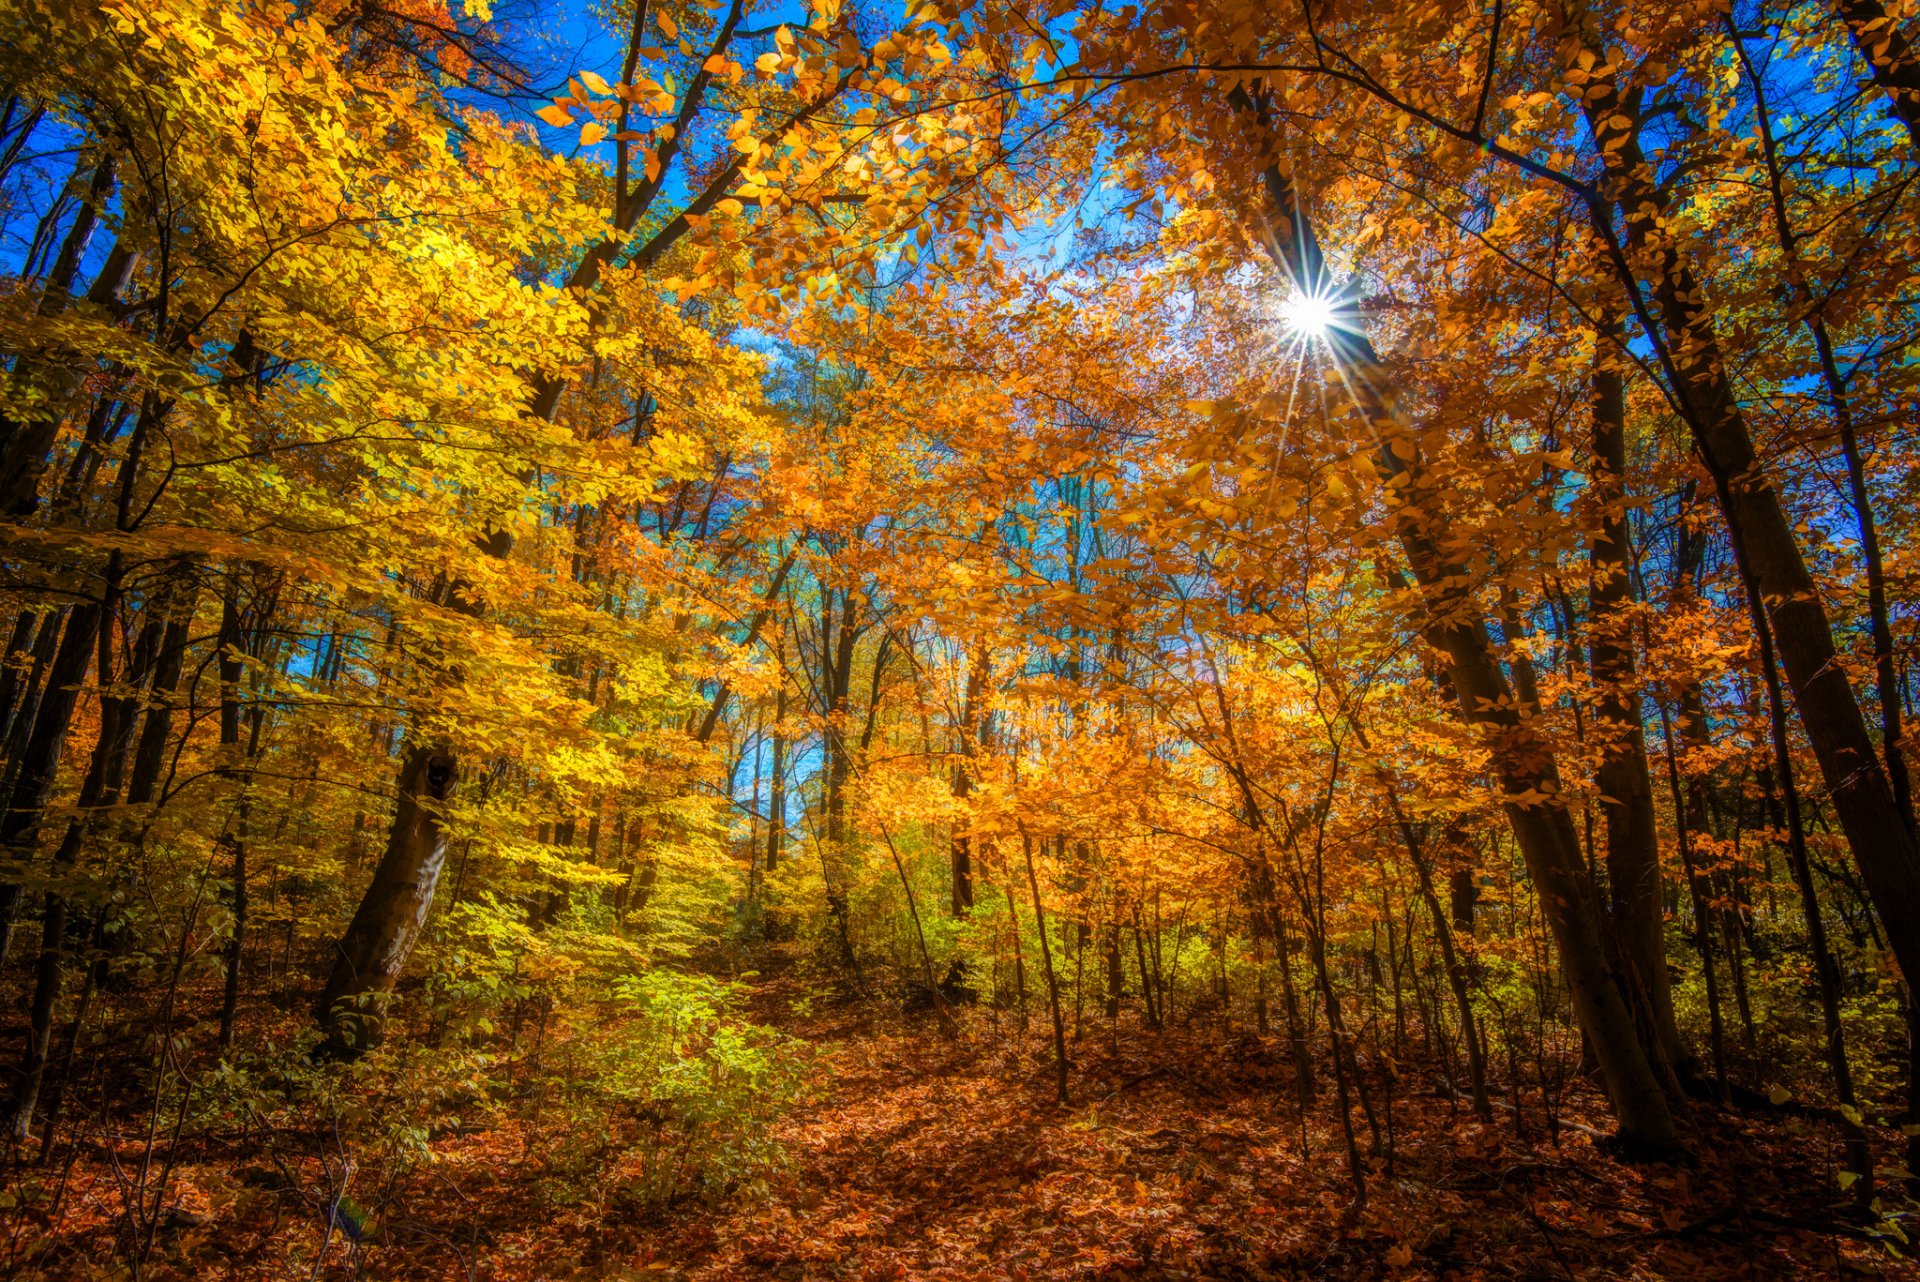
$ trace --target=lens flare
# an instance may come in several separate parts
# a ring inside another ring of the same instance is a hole
[[[1296,289],[1280,305],[1279,316],[1283,325],[1289,333],[1302,338],[1315,339],[1324,337],[1335,322],[1336,304],[1334,298],[1304,292]]]

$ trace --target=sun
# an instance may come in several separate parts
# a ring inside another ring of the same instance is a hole
[[[1336,300],[1329,296],[1294,289],[1279,306],[1279,317],[1286,330],[1295,336],[1307,339],[1324,338],[1334,323],[1336,315]]]

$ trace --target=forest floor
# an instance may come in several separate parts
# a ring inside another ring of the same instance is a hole
[[[555,1206],[524,1160],[530,1137],[488,1130],[436,1140],[432,1179],[410,1198],[407,1220],[360,1244],[339,1236],[317,1261],[318,1216],[249,1213],[260,1201],[219,1196],[245,1177],[236,1160],[183,1161],[144,1277],[316,1277],[639,1280],[1039,1279],[1652,1279],[1920,1277],[1846,1218],[1834,1185],[1837,1144],[1828,1124],[1796,1117],[1695,1114],[1689,1164],[1626,1164],[1579,1127],[1604,1127],[1603,1101],[1582,1085],[1555,1139],[1528,1100],[1519,1125],[1510,1106],[1484,1125],[1410,1072],[1392,1103],[1393,1159],[1373,1158],[1365,1207],[1356,1207],[1327,1082],[1303,1136],[1283,1042],[1203,1025],[1118,1034],[1088,1012],[1065,1107],[1055,1101],[1049,1026],[1039,1010],[1023,1034],[1010,1013],[966,1009],[958,1037],[942,1037],[932,1016],[889,1014],[879,1001],[835,1006],[797,999],[792,981],[768,980],[755,993],[752,1013],[812,1047],[809,1095],[779,1127],[790,1159],[763,1197],[651,1210],[618,1204]],[[86,1155],[67,1171],[70,1209],[21,1277],[120,1277],[108,1222],[116,1176]]]

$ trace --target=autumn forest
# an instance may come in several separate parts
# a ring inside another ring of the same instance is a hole
[[[30,1278],[1669,1279],[1920,1277],[1920,750],[1909,730],[1920,683],[1920,6],[1892,0],[0,0],[0,1276]]]

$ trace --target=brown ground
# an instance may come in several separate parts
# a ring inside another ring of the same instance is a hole
[[[145,1276],[670,1279],[1189,1279],[1358,1278],[1678,1279],[1920,1276],[1837,1210],[1832,1128],[1812,1119],[1698,1115],[1694,1166],[1622,1164],[1578,1129],[1550,1141],[1533,1106],[1517,1135],[1511,1110],[1484,1127],[1410,1071],[1393,1102],[1394,1159],[1374,1158],[1367,1205],[1357,1211],[1332,1116],[1331,1091],[1324,1089],[1304,1146],[1280,1043],[1208,1028],[1111,1036],[1094,1025],[1078,1051],[1070,1108],[1055,1104],[1045,1025],[1018,1036],[1009,1016],[969,1010],[961,1037],[942,1039],[929,1018],[866,1017],[848,1007],[799,1018],[776,981],[761,992],[755,1013],[811,1043],[819,1059],[812,1096],[783,1126],[792,1161],[765,1198],[655,1212],[624,1205],[556,1207],[537,1195],[524,1135],[496,1131],[444,1137],[393,1215],[363,1244],[336,1232],[316,1265],[325,1227],[318,1213],[244,1160],[185,1162],[174,1175]],[[3,1220],[17,1277],[126,1277],[109,1244],[117,1177],[109,1153],[86,1152],[73,1163],[58,1225],[13,1213]],[[1583,1090],[1570,1098],[1575,1124],[1602,1124],[1598,1100]]]

